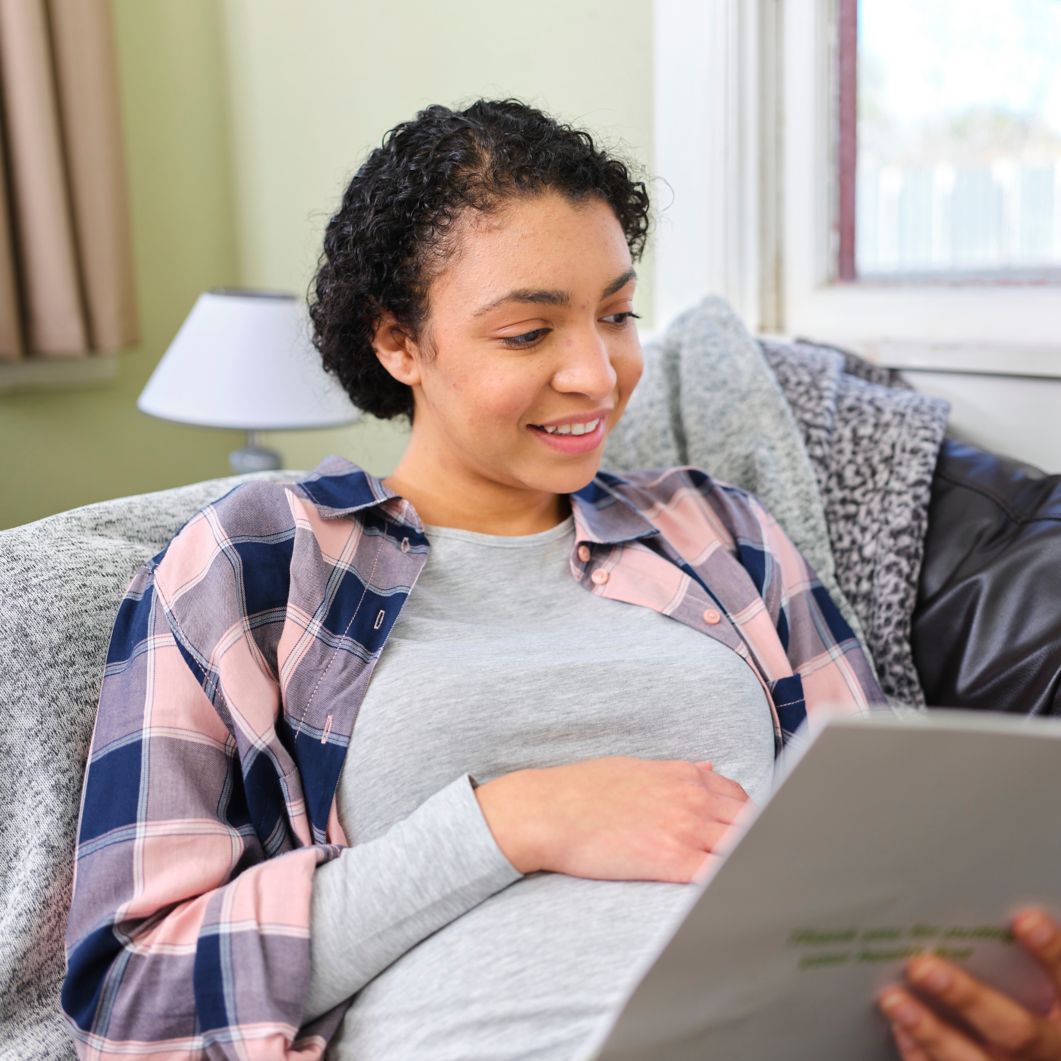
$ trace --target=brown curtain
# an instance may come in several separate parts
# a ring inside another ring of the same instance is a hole
[[[76,358],[129,345],[138,340],[128,205],[122,151],[116,61],[110,0],[0,0],[0,362],[31,358]]]

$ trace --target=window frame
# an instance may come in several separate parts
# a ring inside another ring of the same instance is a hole
[[[775,68],[762,62],[760,52],[772,42],[777,0],[654,0],[654,138],[655,206],[659,216],[653,240],[654,322],[660,331],[673,317],[711,291],[724,297],[753,330],[764,324],[763,311],[771,297],[776,269],[772,249],[763,234],[776,231],[774,188],[758,179],[761,171],[772,169],[773,127],[760,117],[769,113],[776,95]]]
[[[676,198],[669,210],[665,201],[655,249],[655,323],[661,329],[674,314],[711,290],[727,298],[752,331],[807,336],[846,346],[877,362],[900,368],[1061,378],[1061,285],[989,281],[835,280],[839,256],[837,130],[839,125],[838,58],[841,0],[654,0],[656,121],[655,171],[673,183]]]

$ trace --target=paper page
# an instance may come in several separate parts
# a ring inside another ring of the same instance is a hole
[[[905,956],[934,949],[1043,1013],[1053,997],[1044,972],[1008,932],[1008,917],[1024,904],[1036,904],[1061,917],[1061,720],[980,716],[972,712],[940,711],[897,716],[883,714],[829,720],[787,770],[775,792],[709,879],[696,884],[688,911],[617,1015],[595,1035],[583,1061],[683,1061],[688,1058],[884,1061],[898,1056],[874,999],[884,984],[899,981]]]

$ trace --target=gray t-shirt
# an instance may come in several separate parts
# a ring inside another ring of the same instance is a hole
[[[311,926],[312,972],[307,1019],[358,992],[329,1051],[329,1057],[372,1059],[570,1058],[622,996],[647,951],[684,908],[689,891],[681,884],[589,880],[551,873],[519,874],[500,851],[478,806],[468,775],[481,782],[511,771],[613,755],[713,761],[716,770],[740,782],[755,801],[769,793],[774,757],[773,723],[764,692],[749,664],[722,643],[651,610],[595,596],[576,583],[568,570],[574,532],[571,518],[548,531],[527,536],[496,536],[428,526],[432,552],[388,639],[360,710],[338,788],[338,817],[353,846],[315,872]]]

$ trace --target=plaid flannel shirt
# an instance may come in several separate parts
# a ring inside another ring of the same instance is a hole
[[[82,794],[62,1004],[81,1057],[234,1058],[319,1058],[341,1022],[350,1000],[303,1026],[302,1009],[310,971],[309,930],[313,872],[349,844],[336,814],[336,788],[361,701],[387,636],[430,553],[422,523],[409,503],[344,458],[330,456],[299,482],[246,482],[197,512],[164,548],[136,572],[119,607],[108,653]],[[575,529],[570,574],[591,593],[655,609],[728,645],[748,662],[770,701],[778,749],[809,711],[824,703],[856,712],[886,702],[862,649],[802,556],[755,498],[692,467],[621,476],[602,473],[571,498]]]

